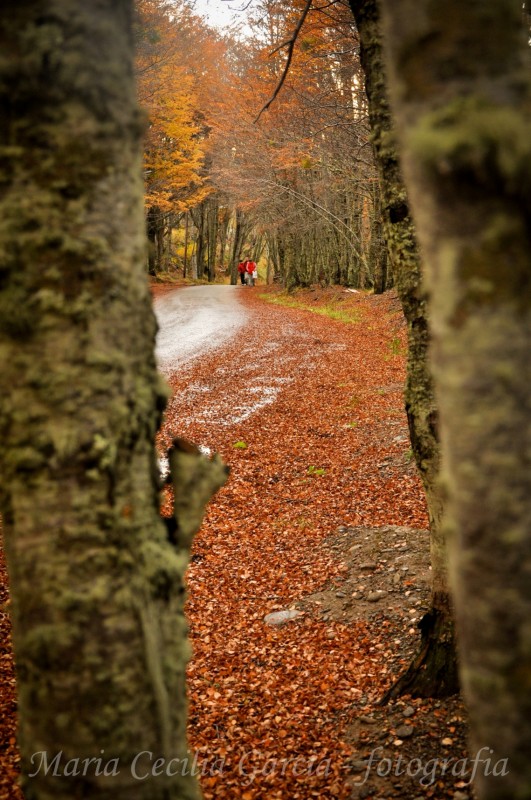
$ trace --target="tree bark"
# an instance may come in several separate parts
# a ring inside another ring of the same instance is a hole
[[[236,208],[234,214],[234,233],[231,250],[231,265],[230,272],[232,285],[237,285],[239,277],[237,269],[238,263],[241,259],[242,251],[249,228],[249,225],[244,214],[240,209]]]
[[[374,294],[382,294],[387,290],[388,276],[388,265],[389,257],[387,244],[383,232],[383,225],[381,203],[381,193],[379,188],[374,192],[373,209],[370,231],[370,239],[368,259],[373,277]]]
[[[183,278],[187,278],[188,256],[189,220],[189,213],[187,210],[184,215],[185,223],[184,245],[183,266]]]
[[[195,254],[195,269],[196,273],[195,277],[199,279],[203,279],[207,271],[207,266],[205,260],[207,245],[206,215],[205,211],[205,200],[200,205],[193,209],[189,210],[196,229]]]
[[[205,202],[207,211],[207,229],[208,237],[207,260],[207,273],[209,282],[214,282],[216,275],[216,266],[218,239],[219,215],[219,202],[216,196],[208,198]]]
[[[408,354],[405,403],[413,452],[425,491],[430,522],[432,582],[431,610],[421,624],[422,640],[420,652],[407,672],[392,689],[390,694],[407,693],[423,696],[443,696],[458,691],[456,655],[453,631],[453,619],[449,592],[445,540],[441,525],[443,503],[439,481],[440,461],[437,425],[438,416],[429,361],[430,336],[426,293],[422,281],[420,261],[413,222],[409,212],[408,200],[400,169],[387,90],[377,0],[350,0],[360,39],[360,59],[364,70],[374,151],[380,178],[385,235],[396,288],[400,298],[408,328]]]
[[[160,269],[160,263],[158,242],[160,209],[157,207],[151,207],[147,209],[146,218],[146,225],[148,248],[147,258],[148,272],[151,276],[155,277]]]
[[[491,770],[480,765],[475,779],[481,800],[531,797],[531,691],[531,581],[530,370],[531,313],[530,268],[531,236],[531,86],[528,47],[522,27],[522,4],[514,0],[493,0],[488,3],[385,0],[384,4],[395,109],[401,133],[404,168],[425,259],[432,304],[435,373],[441,412],[441,437],[444,457],[443,476],[448,498],[445,527],[450,537],[451,573],[459,637],[462,685],[470,714],[472,748],[491,758]],[[505,776],[502,763],[495,772],[492,765],[508,758]]]
[[[146,280],[141,145],[143,123],[134,98],[131,27],[132,2],[80,3],[75,0],[5,0],[0,13],[0,342],[3,387],[0,397],[0,501],[10,576],[19,702],[19,735],[26,800],[70,800],[74,798],[197,798],[196,780],[189,774],[166,775],[168,760],[187,758],[185,672],[188,657],[183,584],[187,555],[171,546],[159,514],[158,472],[154,438],[168,391],[157,375],[154,356],[155,322]],[[154,768],[157,758],[164,758],[162,775]]]

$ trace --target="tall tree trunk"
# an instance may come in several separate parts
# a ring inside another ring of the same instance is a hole
[[[197,207],[189,211],[196,228],[195,257],[196,273],[195,277],[199,279],[204,278],[207,268],[205,261],[207,246],[207,231],[205,207],[205,201]]]
[[[188,659],[182,585],[187,555],[171,546],[159,516],[158,473],[154,439],[167,392],[156,373],[154,354],[155,322],[146,280],[141,145],[143,121],[136,105],[132,74],[131,2],[80,3],[75,0],[4,0],[0,16],[0,339],[3,389],[0,393],[0,502],[9,566],[19,698],[19,735],[26,800],[70,800],[74,797],[165,800],[197,797],[196,781],[190,775],[157,773],[156,758],[176,772],[175,758],[186,758],[185,666]]]
[[[241,252],[244,242],[247,229],[247,224],[243,212],[237,208],[234,215],[234,235],[231,250],[231,264],[230,268],[231,284],[236,285],[238,281],[238,277],[237,266],[241,256]]]
[[[420,651],[409,669],[392,689],[391,694],[408,693],[424,696],[443,696],[458,691],[457,668],[444,533],[441,526],[442,500],[439,479],[440,462],[437,426],[438,417],[429,362],[429,335],[427,301],[421,278],[421,265],[405,189],[400,170],[386,85],[377,0],[350,0],[360,39],[360,57],[365,76],[375,158],[380,175],[384,229],[396,286],[407,323],[408,335],[408,357],[405,399],[412,449],[425,491],[430,521],[432,581],[431,610],[421,622],[422,641]]]
[[[159,238],[159,230],[160,208],[153,206],[147,209],[146,220],[146,224],[148,248],[148,255],[147,259],[148,267],[148,271],[151,276],[156,276],[160,269]]]
[[[387,290],[388,274],[387,276],[389,256],[384,236],[381,203],[381,193],[378,188],[373,194],[373,198],[370,237],[370,246],[369,259],[373,276],[374,294],[382,294]]]
[[[229,242],[229,228],[232,214],[228,206],[226,205],[219,207],[219,223],[218,228],[219,250],[219,266],[225,271],[230,266],[227,262],[227,251],[230,251]],[[224,204],[229,201],[224,197]]]
[[[206,201],[207,215],[208,249],[207,262],[208,278],[209,282],[214,282],[216,275],[216,265],[218,238],[219,212],[219,202],[216,196],[210,198]]]
[[[482,800],[531,797],[531,580],[531,408],[529,399],[531,322],[531,85],[528,48],[522,28],[522,4],[516,0],[492,0],[488,3],[434,2],[402,0],[385,0],[386,30],[389,42],[393,96],[402,137],[404,167],[425,259],[432,307],[435,364],[444,456],[444,481],[447,493],[446,528],[450,535],[451,570],[459,638],[463,688],[469,708],[473,747],[491,759],[490,771],[479,765],[476,785]],[[508,758],[504,776],[502,763],[493,772],[492,764]]]
[[[186,211],[184,216],[185,222],[184,246],[183,267],[183,278],[187,278],[188,256],[188,251],[189,217],[189,213],[190,212]]]

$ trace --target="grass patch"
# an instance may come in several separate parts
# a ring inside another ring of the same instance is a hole
[[[337,302],[329,302],[324,305],[314,306],[299,300],[287,293],[275,294],[264,294],[259,294],[259,298],[273,304],[285,307],[312,312],[341,322],[351,324],[360,322],[362,317],[360,309],[353,308],[337,308]]]
[[[402,356],[406,354],[406,349],[401,340],[397,336],[389,342],[389,347],[392,355],[398,356]]]

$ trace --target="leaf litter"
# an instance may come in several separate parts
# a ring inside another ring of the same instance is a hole
[[[210,503],[202,529],[195,539],[187,580],[189,596],[187,610],[194,656],[189,666],[189,735],[205,800],[221,798],[299,800],[345,800],[349,798],[453,798],[463,800],[473,796],[466,771],[465,714],[459,698],[442,701],[402,698],[382,708],[377,701],[410,660],[420,639],[416,624],[429,602],[429,546],[426,511],[420,484],[411,460],[403,399],[405,327],[395,294],[372,297],[333,290],[308,290],[301,293],[306,311],[267,304],[252,290],[242,289],[241,297],[251,319],[242,334],[169,378],[173,391],[159,439],[161,462],[173,436],[186,436],[210,452],[219,451],[232,470],[229,482]],[[9,638],[8,602],[5,595],[1,613],[3,690],[0,798],[22,798],[15,784],[19,763],[15,739],[15,685]],[[332,303],[343,304],[357,322],[349,324],[309,312]],[[292,610],[279,624],[267,624],[266,616]],[[170,514],[170,498],[166,496],[164,512]]]
[[[429,607],[429,539],[424,498],[412,459],[403,402],[406,332],[397,296],[348,295],[337,289],[300,291],[305,310],[264,303],[253,290],[240,293],[252,321],[229,345],[171,377],[172,395],[160,444],[167,447],[174,435],[185,436],[220,453],[231,468],[230,480],[209,505],[203,526],[194,543],[188,578],[189,598],[187,606],[194,656],[189,668],[190,742],[202,765],[201,783],[205,799],[222,798],[319,798],[323,800],[362,797],[399,798],[471,796],[464,774],[438,774],[438,760],[453,755],[456,762],[465,757],[465,719],[461,701],[398,700],[383,708],[376,703],[411,659],[419,642],[417,623]],[[309,308],[329,307],[331,302],[344,308],[356,322],[349,324],[312,313]],[[298,610],[281,624],[268,625],[267,615]],[[256,402],[260,387],[275,387],[271,402]],[[452,727],[454,741],[451,755],[441,743]],[[189,386],[208,386],[200,398]]]

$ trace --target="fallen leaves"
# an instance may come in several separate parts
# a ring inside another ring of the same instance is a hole
[[[177,434],[219,451],[232,468],[229,482],[211,503],[202,529],[194,544],[194,553],[203,557],[192,562],[188,574],[189,600],[187,605],[194,655],[189,671],[190,745],[208,758],[224,757],[223,773],[202,781],[205,798],[348,798],[347,763],[350,750],[344,738],[356,699],[378,697],[389,677],[379,649],[374,647],[375,633],[365,621],[349,625],[302,616],[276,628],[264,624],[265,615],[285,609],[331,580],[340,586],[347,566],[322,548],[322,541],[341,524],[426,526],[426,516],[418,479],[402,457],[408,439],[402,398],[403,358],[388,359],[389,340],[405,336],[401,318],[380,301],[353,295],[358,314],[371,324],[348,325],[304,312],[266,306],[249,293],[242,295],[254,322],[230,351],[220,350],[173,377],[174,398],[168,409],[163,441]],[[261,406],[259,388],[276,387],[275,401]],[[189,386],[208,386],[198,410],[196,393]],[[257,407],[254,414],[241,413],[245,405]],[[385,474],[378,468],[386,457]]]
[[[349,730],[361,708],[370,708],[391,680],[389,665],[407,634],[387,624],[345,623],[322,616],[320,607],[282,625],[269,627],[263,619],[267,614],[292,608],[298,601],[328,585],[341,592],[347,570],[346,562],[323,546],[326,539],[345,526],[427,526],[423,497],[413,464],[405,457],[409,446],[402,394],[404,363],[402,354],[389,356],[389,341],[406,339],[403,323],[392,296],[371,299],[362,295],[348,296],[361,322],[352,326],[304,311],[263,305],[251,292],[241,292],[253,321],[243,336],[184,369],[173,378],[174,397],[170,402],[161,439],[161,451],[177,434],[219,452],[232,469],[228,484],[214,497],[194,546],[188,574],[189,599],[187,606],[194,655],[188,670],[190,712],[189,739],[196,754],[204,800],[298,800],[346,800],[350,795]],[[10,651],[6,647],[1,656],[6,678],[3,701],[4,745],[0,794],[21,800],[14,786],[18,763],[14,738],[14,681]],[[445,736],[445,715],[440,708],[432,739],[439,747]],[[408,743],[393,734],[391,740],[402,753]],[[364,732],[359,741],[371,752],[370,733]],[[438,800],[446,795],[434,785]],[[401,538],[392,548],[407,546]]]
[[[0,756],[0,797],[12,800],[23,800],[22,793],[17,784],[20,758],[16,741],[16,686],[11,641],[11,628],[9,616],[9,605],[7,572],[3,550],[0,545],[0,665],[1,685],[2,689],[0,695],[0,729],[1,733]],[[0,543],[1,541],[1,520],[0,522]]]

